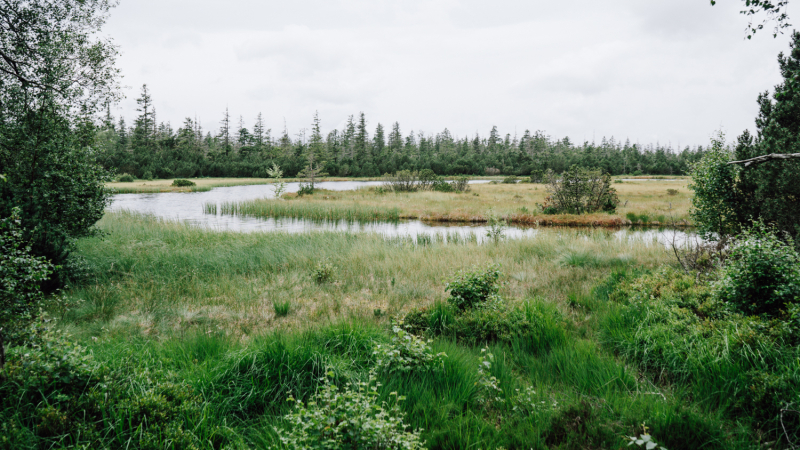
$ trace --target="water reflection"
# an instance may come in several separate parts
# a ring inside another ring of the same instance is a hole
[[[465,224],[431,223],[416,220],[395,222],[374,222],[366,223],[342,221],[317,221],[288,218],[268,219],[206,214],[203,207],[207,203],[220,203],[274,198],[270,184],[215,188],[205,192],[181,192],[114,195],[109,211],[128,211],[155,216],[164,219],[182,221],[193,225],[216,230],[227,230],[245,232],[265,232],[276,231],[292,233],[303,233],[319,231],[332,231],[354,233],[375,233],[388,237],[406,238],[415,241],[436,239],[443,242],[468,241],[482,242],[487,239],[488,227],[482,224]],[[687,240],[687,234],[681,231],[647,229],[643,230],[630,229],[626,230],[605,230],[608,235],[620,239],[637,239],[646,242],[660,242],[667,245],[675,237],[679,243]],[[340,191],[380,185],[381,181],[318,182],[318,188]],[[503,233],[505,237],[512,239],[532,238],[542,231],[541,227],[509,226]],[[300,183],[287,183],[287,192],[297,192]],[[484,180],[475,180],[470,183],[488,182]]]

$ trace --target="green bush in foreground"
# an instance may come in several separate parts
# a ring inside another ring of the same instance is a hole
[[[295,410],[285,417],[290,430],[281,434],[281,441],[291,449],[350,449],[354,450],[369,449],[404,450],[422,449],[424,444],[421,440],[419,430],[409,431],[403,420],[404,415],[398,404],[406,398],[393,392],[395,399],[392,403],[379,402],[378,383],[372,375],[367,382],[351,382],[342,391],[330,381],[334,373],[328,373],[324,379],[321,387],[307,404],[290,397],[295,403]]]
[[[443,359],[447,356],[444,352],[435,354],[430,347],[430,341],[426,341],[404,330],[401,323],[393,325],[392,329],[394,334],[390,344],[377,344],[374,353],[376,360],[376,369],[380,372],[408,372],[414,370],[434,370],[443,366]]]
[[[446,291],[450,291],[450,296],[448,300],[455,308],[462,311],[488,301],[496,296],[499,290],[498,281],[500,275],[499,268],[493,265],[488,267],[485,271],[478,270],[474,270],[470,272],[460,272],[456,275],[455,279],[446,285]]]
[[[197,186],[195,185],[197,184],[190,180],[184,179],[175,179],[172,184],[172,186],[179,187],[188,187]]]
[[[618,274],[611,282],[614,286],[609,295],[612,307],[602,326],[605,342],[626,359],[637,362],[640,368],[652,374],[659,382],[686,385],[694,399],[740,420],[750,420],[754,427],[775,439],[783,434],[779,420],[782,408],[800,398],[800,309],[795,306],[775,317],[745,316],[729,304],[719,300],[709,284],[693,275],[665,267],[656,273],[630,278]],[[788,430],[800,430],[799,415],[785,414],[783,421]]]
[[[773,231],[762,224],[758,223],[739,235],[722,270],[720,279],[715,285],[715,295],[722,301],[729,302],[744,313],[775,315],[792,304],[800,302],[800,258],[794,248],[794,244],[788,235],[786,242],[779,240]]]

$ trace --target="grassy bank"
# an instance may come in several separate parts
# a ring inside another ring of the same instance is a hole
[[[579,215],[547,215],[540,213],[537,204],[542,204],[548,194],[544,185],[522,183],[518,184],[473,184],[469,193],[420,192],[394,193],[373,187],[350,191],[320,191],[313,195],[299,197],[295,194],[285,194],[284,200],[262,200],[223,204],[219,212],[253,217],[285,217],[338,220],[375,220],[414,219],[439,222],[467,223],[486,222],[492,214],[505,218],[511,223],[529,225],[618,227],[624,225],[688,225],[691,192],[687,187],[687,180],[648,180],[626,181],[614,184],[622,201],[615,214],[600,213]]]
[[[172,186],[173,179],[141,180],[137,180],[133,182],[110,182],[105,185],[115,193],[125,194],[132,193],[150,193],[173,192],[201,192],[210,190],[217,187],[226,187],[248,185],[260,185],[273,183],[276,180],[269,178],[188,178],[197,185],[193,187],[180,187]],[[320,181],[375,181],[379,178],[353,178],[330,177],[318,179]],[[288,178],[283,181],[290,182],[302,182],[306,179],[298,178]]]
[[[429,449],[500,448],[623,448],[631,435],[642,434],[644,424],[657,442],[669,448],[751,449],[757,439],[747,418],[733,418],[690,386],[666,382],[619,359],[601,343],[619,307],[609,304],[605,281],[614,273],[654,269],[670,259],[659,243],[622,239],[602,230],[544,229],[532,239],[480,245],[473,242],[417,244],[365,234],[243,234],[207,231],[130,214],[109,214],[99,223],[106,236],[81,240],[78,250],[90,266],[90,281],[67,292],[66,302],[78,304],[71,312],[51,311],[58,324],[87,350],[74,350],[50,367],[52,378],[27,374],[49,358],[45,350],[11,350],[12,378],[0,384],[1,448],[101,447],[126,448],[284,448],[279,439],[289,425],[283,417],[294,410],[287,397],[308,401],[326,376],[344,390],[347,382],[368,381],[371,372],[377,375],[376,401],[394,402],[395,392],[406,398],[398,405],[411,429],[419,429]],[[431,335],[430,352],[447,354],[438,368],[389,372],[377,370],[376,345],[391,345],[390,320],[414,312],[435,310],[448,300],[444,288],[458,270],[499,264],[502,303],[468,318],[464,330],[477,336],[507,326],[514,332],[469,341],[456,334]],[[64,384],[60,375],[66,366],[73,381]],[[30,356],[21,352],[33,352],[34,363],[17,364]],[[69,390],[79,384],[82,395]],[[487,367],[486,352],[494,354]]]

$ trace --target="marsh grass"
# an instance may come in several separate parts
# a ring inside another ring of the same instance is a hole
[[[362,221],[410,219],[439,222],[482,223],[496,217],[513,224],[618,227],[633,223],[644,225],[666,224],[669,217],[669,224],[677,226],[687,225],[690,195],[686,188],[687,180],[629,181],[617,188],[622,203],[615,214],[599,213],[576,215],[548,215],[540,213],[537,205],[544,204],[547,193],[545,185],[535,184],[471,184],[472,194],[429,191],[387,193],[375,187],[363,188],[352,191],[326,192],[300,197],[290,194],[283,196],[290,201],[260,200],[225,204],[220,208],[210,204],[206,212],[267,218],[289,217],[322,220],[349,220]],[[665,188],[673,186],[682,188],[678,194],[668,195]]]
[[[446,352],[443,370],[400,373],[380,379],[379,399],[390,400],[394,391],[407,398],[401,405],[412,428],[422,428],[427,448],[619,448],[645,421],[656,441],[669,448],[752,449],[754,440],[748,421],[733,421],[679,385],[659,384],[600,345],[599,322],[615,309],[599,291],[615,272],[653,269],[669,260],[669,254],[658,243],[621,239],[604,230],[544,229],[533,238],[482,245],[470,240],[453,243],[444,238],[424,243],[365,234],[323,233],[295,234],[217,232],[128,213],[112,213],[99,222],[104,235],[80,240],[77,250],[94,269],[91,281],[66,293],[69,298],[86,300],[58,324],[90,349],[96,359],[131,376],[117,388],[136,393],[141,374],[167,373],[191,387],[203,413],[186,414],[203,420],[183,423],[185,432],[197,435],[200,448],[280,448],[278,437],[291,406],[288,396],[307,401],[328,371],[337,385],[366,379],[375,362],[375,344],[389,342],[388,322],[417,307],[431,308],[431,327],[445,328],[454,321],[444,287],[458,270],[498,263],[503,274],[499,293],[509,307],[520,308],[535,330],[523,336],[487,344],[495,357],[488,371],[502,390],[500,401],[485,405],[479,381],[480,345],[465,345],[444,332],[431,343],[433,352]],[[310,275],[320,261],[328,261],[338,269],[332,281],[319,284]],[[14,417],[23,428],[38,421],[36,414],[11,408],[0,412],[1,417]],[[57,447],[49,438],[35,437],[16,448]],[[99,437],[98,447],[119,447],[125,444]]]

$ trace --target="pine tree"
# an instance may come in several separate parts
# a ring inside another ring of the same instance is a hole
[[[221,141],[223,152],[227,157],[230,153],[231,147],[230,124],[230,120],[229,111],[227,107],[226,108],[221,125],[220,131],[218,136]]]
[[[138,106],[137,111],[141,113],[134,122],[134,130],[132,139],[134,147],[146,149],[152,147],[154,123],[152,100],[146,84],[143,84],[140,97],[136,101]]]
[[[308,148],[309,153],[313,154],[315,159],[319,165],[324,165],[328,158],[326,147],[321,134],[321,126],[318,111],[315,113],[312,125],[312,131]]]

